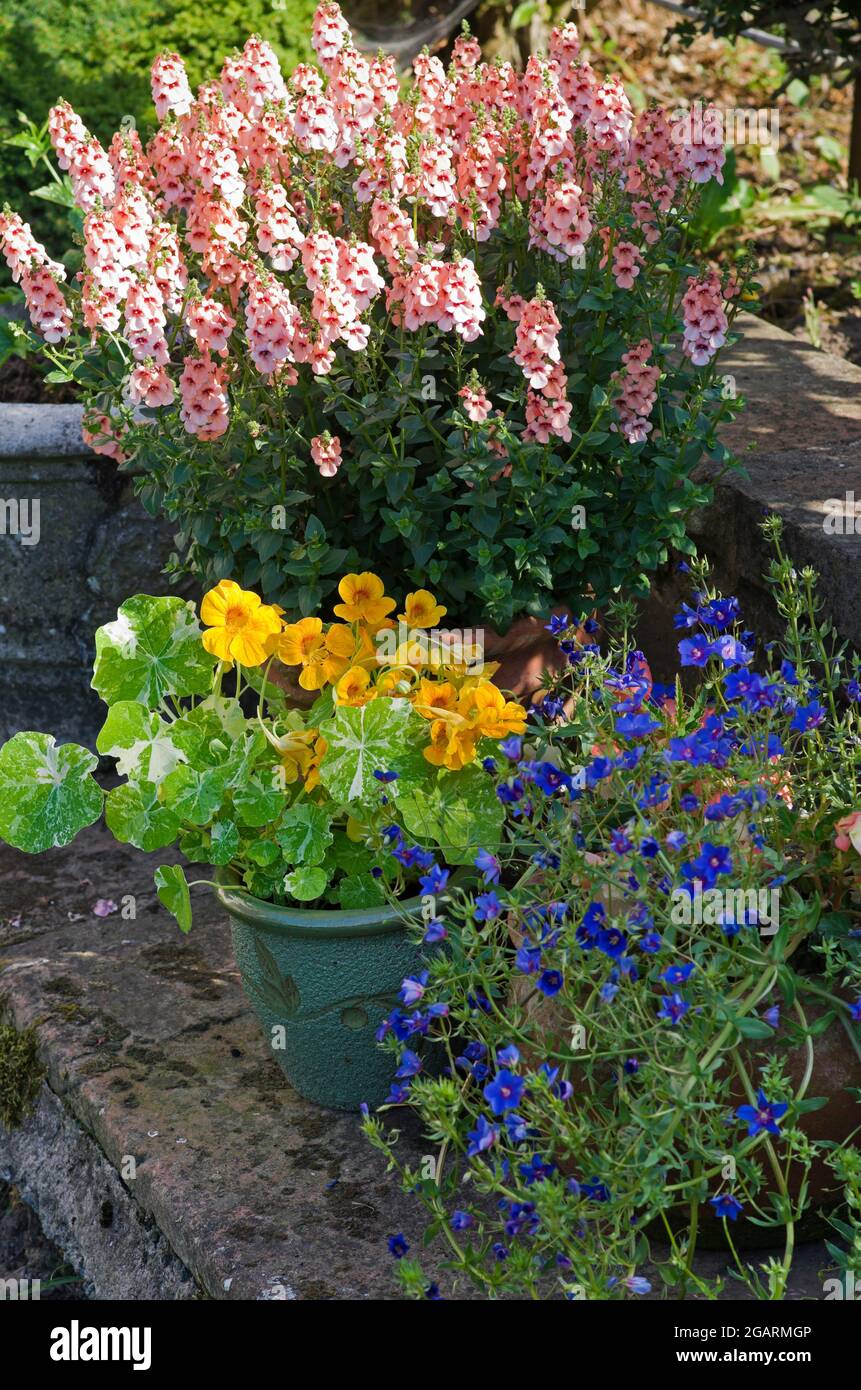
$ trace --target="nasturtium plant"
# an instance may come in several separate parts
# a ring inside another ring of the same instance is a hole
[[[503,739],[523,732],[527,712],[493,685],[479,648],[435,627],[446,611],[426,589],[409,593],[400,616],[377,575],[367,572],[341,578],[335,623],[316,618],[287,624],[281,612],[227,579],[204,596],[199,617],[183,599],[136,596],[123,604],[115,621],[99,629],[93,684],[109,706],[96,742],[98,753],[114,760],[122,783],[105,793],[93,777],[97,756],[74,744],[58,747],[47,734],[18,734],[0,750],[0,835],[18,848],[35,851],[66,843],[104,812],[108,829],[120,841],[149,852],[175,847],[188,862],[210,867],[204,872],[268,902],[350,910],[375,907],[414,891],[422,857],[430,845],[454,865],[467,862],[478,846],[498,839],[504,817],[486,768]],[[173,863],[157,871],[157,894],[185,932],[192,925],[189,883],[182,868]],[[400,805],[418,845],[418,859],[395,868],[380,865],[394,809]],[[291,703],[289,689],[299,689],[306,704]]]

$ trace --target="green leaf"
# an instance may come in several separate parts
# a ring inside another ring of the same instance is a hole
[[[192,604],[176,597],[156,597],[137,595],[120,606],[116,620],[98,629],[95,636],[96,656],[92,686],[109,706],[123,700],[135,701],[155,709],[166,695],[179,696],[203,694],[209,690],[215,658],[205,651],[201,641],[201,630]]]
[[[193,727],[187,730],[184,740],[181,731],[176,741],[173,735],[173,726],[168,725],[158,714],[145,709],[143,705],[131,700],[122,700],[111,706],[104,724],[96,740],[96,746],[100,754],[117,758],[117,771],[121,776],[132,777],[139,776],[157,784],[180,763],[187,761],[188,754],[181,746],[183,742],[190,751],[194,749],[194,737],[200,743],[200,735]]]
[[[118,842],[131,844],[147,852],[163,848],[173,843],[180,829],[180,821],[172,811],[159,802],[156,786],[151,781],[141,780],[112,789],[107,796],[105,804],[106,824]]]
[[[182,932],[189,933],[192,923],[192,913],[189,889],[183,870],[178,866],[160,866],[156,871],[154,876],[159,900],[176,919]]]
[[[756,1040],[763,1040],[774,1036],[774,1029],[763,1020],[746,1016],[742,1016],[732,1020],[739,1033],[744,1037]]]
[[[255,775],[249,777],[246,783],[234,792],[233,803],[237,822],[243,827],[259,827],[270,824],[277,818],[285,799],[283,790],[279,787],[267,786],[261,778]]]
[[[300,867],[285,877],[284,884],[285,890],[299,901],[312,901],[320,897],[325,891],[328,881],[328,875],[324,869],[319,867]]]
[[[443,848],[447,862],[455,864],[472,862],[478,849],[483,847],[491,851],[499,844],[504,817],[504,809],[496,796],[493,784],[484,771],[474,765],[457,772],[440,771],[435,781],[426,786],[408,792],[398,800],[398,807],[405,829],[418,839],[437,843]]]
[[[369,874],[361,874],[356,876],[344,878],[337,886],[337,894],[340,905],[345,909],[356,909],[377,906],[385,902],[385,896],[376,880]]]
[[[217,821],[211,828],[210,862],[219,866],[227,866],[236,856],[240,847],[240,834],[233,820]]]
[[[321,864],[327,848],[333,841],[329,814],[322,808],[308,801],[301,801],[286,809],[275,832],[276,838],[288,863],[299,866],[316,866]]]
[[[79,831],[97,820],[102,810],[104,794],[91,775],[97,765],[98,758],[88,750],[76,744],[57,745],[53,736],[36,732],[19,732],[0,749],[0,836],[15,848],[31,853],[40,853],[48,848],[68,844]]]
[[[391,784],[389,792],[397,798],[412,784],[425,780],[429,774],[429,765],[422,755],[422,746],[427,743],[428,733],[425,724],[406,700],[382,698],[358,708],[342,706],[336,709],[332,718],[321,724],[320,731],[328,746],[319,770],[321,781],[333,798],[345,806],[370,800],[379,793],[380,784],[373,774],[378,770],[397,771],[399,780]]]
[[[245,854],[252,863],[262,867],[270,867],[281,861],[282,856],[280,847],[272,841],[266,840],[256,840],[245,846]]]
[[[181,764],[161,783],[162,797],[164,802],[180,820],[190,821],[193,825],[206,825],[220,809],[225,791],[227,776],[225,768],[212,768],[201,771],[186,764]]]

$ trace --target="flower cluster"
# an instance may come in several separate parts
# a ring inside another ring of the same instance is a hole
[[[493,1296],[623,1298],[649,1292],[648,1261],[676,1291],[712,1296],[711,1283],[651,1238],[669,1230],[686,1242],[694,1229],[746,1222],[789,1230],[821,1197],[808,1190],[816,1159],[857,1194],[861,1165],[840,1153],[853,1131],[852,1117],[822,1145],[806,1122],[823,1079],[813,1066],[821,1038],[835,1035],[850,1090],[861,1041],[861,736],[858,671],[831,648],[816,617],[812,575],[796,573],[782,551],[778,520],[766,523],[776,553],[768,577],[787,626],[785,644],[760,646],[741,626],[739,603],[710,590],[705,564],[693,565],[695,595],[679,612],[681,663],[700,639],[711,649],[696,691],[659,684],[627,637],[623,604],[607,655],[574,640],[575,624],[561,617],[550,624],[568,661],[548,720],[501,744],[493,774],[508,826],[501,842],[474,857],[475,883],[456,889],[424,932],[427,945],[447,940],[452,950],[427,956],[427,971],[404,981],[400,1003],[380,1032],[402,1063],[388,1104],[412,1106],[449,1154],[441,1179],[418,1187],[407,1169],[404,1186],[420,1193],[435,1227],[448,1226],[456,1270]],[[737,1268],[756,1298],[783,1298],[792,1261],[792,1241],[783,1260]],[[440,1077],[427,1076],[412,1040],[425,1033],[442,1043],[446,1064]],[[405,1252],[398,1272],[408,1293],[427,1297],[420,1263]],[[366,1119],[367,1135],[396,1162],[398,1146],[383,1117]],[[389,840],[397,853],[417,853],[394,827]]]
[[[490,681],[497,664],[484,662],[480,645],[462,642],[457,633],[436,630],[446,611],[426,589],[407,594],[403,612],[394,617],[397,602],[386,595],[380,577],[367,572],[343,576],[337,589],[341,600],[333,609],[340,621],[325,625],[319,616],[284,624],[279,608],[263,604],[258,594],[243,590],[232,580],[223,580],[203,598],[204,648],[225,663],[257,668],[274,660],[292,669],[302,690],[312,692],[330,690],[331,706],[359,709],[379,699],[405,700],[424,721],[430,738],[421,751],[430,764],[456,771],[474,762],[485,740],[500,741],[525,731],[526,709],[508,698]],[[305,732],[308,740],[318,738],[317,728]]]
[[[402,92],[392,59],[360,54],[336,5],[323,3],[314,18],[313,41],[319,62],[282,75],[274,51],[256,35],[194,92],[178,53],[158,55],[150,72],[158,128],[145,144],[134,131],[119,131],[106,152],[64,101],[50,112],[50,138],[83,215],[83,263],[65,296],[60,271],[13,213],[0,218],[0,248],[22,284],[44,348],[74,376],[101,383],[88,400],[87,434],[94,449],[115,458],[137,455],[147,497],[183,519],[191,565],[209,579],[230,570],[292,610],[312,611],[346,565],[360,571],[382,551],[386,581],[401,577],[406,543],[412,582],[426,576],[456,608],[478,588],[495,625],[551,606],[558,595],[614,590],[625,576],[650,570],[684,518],[655,502],[651,522],[623,527],[616,546],[602,536],[653,481],[647,448],[684,456],[680,479],[729,407],[713,388],[713,360],[732,319],[716,276],[692,279],[681,302],[676,248],[706,166],[677,134],[673,115],[649,109],[635,118],[618,78],[601,79],[583,55],[575,25],[554,30],[548,58],[531,57],[524,72],[485,60],[467,32],[456,41],[450,68],[427,53],[415,59],[412,88]],[[557,494],[576,504],[584,462],[601,469],[601,486],[592,488],[591,543],[543,543],[558,526]],[[643,400],[662,393],[672,405],[648,437],[630,379],[630,357],[647,337],[666,372],[641,380]],[[288,515],[281,546],[246,517],[276,505]],[[203,464],[214,448],[230,458],[232,489],[225,495],[218,468],[185,466],[188,449]],[[320,521],[319,547],[296,557],[297,538]],[[336,418],[341,449],[322,452],[319,441]],[[685,451],[675,449],[689,418],[695,422]],[[263,445],[280,467],[258,468]],[[472,430],[456,436],[465,403]],[[92,372],[94,359],[108,359],[109,371]],[[535,489],[536,476],[553,480],[553,489]],[[204,510],[215,523],[188,526]],[[670,350],[682,341],[685,364]]]

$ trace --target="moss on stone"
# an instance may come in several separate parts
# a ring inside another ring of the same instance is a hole
[[[37,1034],[33,1028],[18,1031],[13,1025],[0,1025],[0,1122],[8,1130],[19,1127],[33,1109],[39,1094],[45,1070],[38,1056]]]

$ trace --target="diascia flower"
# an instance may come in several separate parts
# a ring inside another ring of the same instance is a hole
[[[201,618],[207,629],[201,637],[205,649],[222,660],[252,667],[262,665],[269,655],[273,639],[281,630],[281,619],[275,608],[264,604],[256,593],[243,590],[233,580],[223,580],[204,596],[201,606]]]

